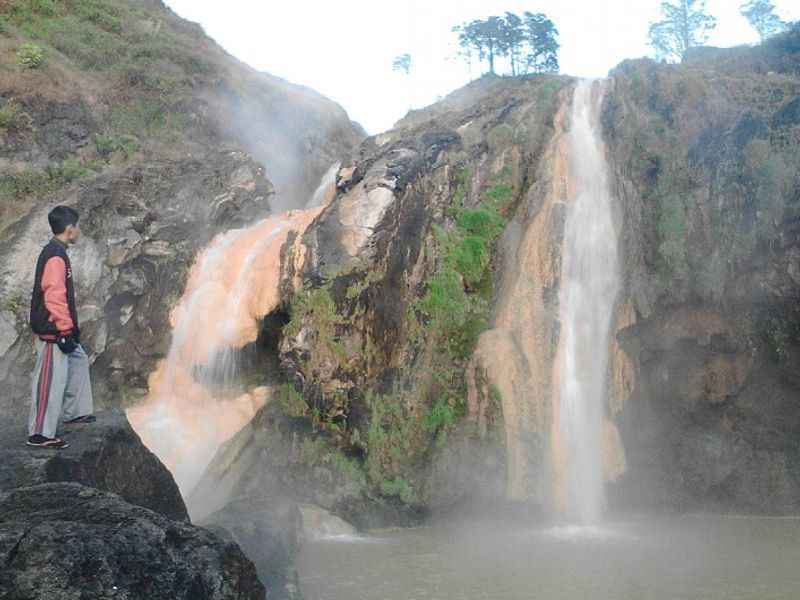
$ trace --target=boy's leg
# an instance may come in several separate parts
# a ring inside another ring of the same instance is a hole
[[[93,402],[88,357],[82,346],[78,345],[75,351],[68,355],[68,375],[64,397],[63,414],[63,420],[66,421],[93,414]]]
[[[67,356],[59,350],[56,344],[36,340],[36,345],[38,352],[36,367],[33,374],[31,409],[29,419],[29,436],[40,435],[49,438],[55,438],[61,415],[63,404],[64,392],[66,388],[68,367],[67,362]]]

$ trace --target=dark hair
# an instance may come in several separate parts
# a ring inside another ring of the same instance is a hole
[[[56,235],[63,233],[69,225],[77,225],[79,218],[79,213],[72,208],[64,206],[57,206],[48,213],[48,220],[53,233]]]

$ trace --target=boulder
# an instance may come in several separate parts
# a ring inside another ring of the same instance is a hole
[[[57,598],[61,600],[91,600],[103,598],[126,598],[130,600],[262,600],[267,596],[253,565],[235,544],[221,539],[205,529],[171,519],[152,510],[126,502],[119,496],[74,483],[48,483],[13,490],[0,496],[0,597],[9,600]]]
[[[330,537],[353,536],[357,534],[356,528],[352,525],[339,517],[324,509],[313,504],[300,504],[299,508],[302,524],[302,534],[304,539],[311,540]]]
[[[121,410],[111,410],[98,413],[96,423],[68,427],[64,434],[71,446],[61,451],[32,448],[25,445],[27,434],[24,424],[11,422],[0,427],[0,492],[9,492],[15,488],[60,482],[73,482],[117,494],[127,502],[147,508],[177,521],[189,521],[188,513],[177,486],[169,472],[156,456],[145,447]]]

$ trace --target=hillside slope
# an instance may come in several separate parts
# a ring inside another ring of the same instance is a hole
[[[250,223],[272,210],[304,206],[329,166],[344,159],[364,135],[339,106],[312,91],[249,68],[226,54],[195,25],[179,18],[159,1],[95,0],[18,0],[0,3],[0,269],[0,382],[8,392],[0,402],[0,413],[25,396],[33,355],[25,324],[33,258],[47,238],[46,212],[56,203],[70,203],[82,211],[86,240],[75,251],[76,278],[86,344],[91,350],[99,402],[114,405],[145,393],[147,376],[168,347],[168,312],[182,291],[185,274],[197,251],[220,231]]]

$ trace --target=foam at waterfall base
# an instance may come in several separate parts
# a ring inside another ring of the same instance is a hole
[[[561,541],[581,543],[596,541],[597,542],[630,540],[632,536],[631,532],[625,531],[622,526],[590,524],[592,525],[574,524],[565,524],[538,531],[539,536]]]

